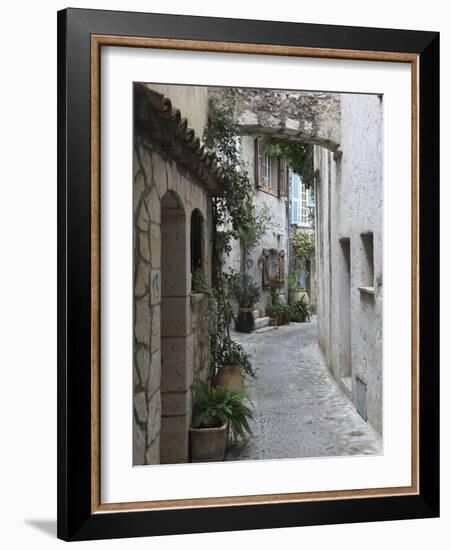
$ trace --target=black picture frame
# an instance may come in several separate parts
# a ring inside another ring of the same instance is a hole
[[[68,9],[58,12],[58,537],[65,540],[79,540],[222,531],[435,517],[439,516],[439,33],[430,32],[306,24],[77,9]],[[419,301],[419,495],[375,497],[193,508],[91,513],[91,343],[91,154],[91,35],[143,37],[249,44],[262,44],[350,51],[398,52],[418,55],[419,67]]]

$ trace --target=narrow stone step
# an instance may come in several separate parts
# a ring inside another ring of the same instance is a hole
[[[258,309],[254,309],[256,310],[253,310],[253,317],[254,319],[258,319],[260,315],[260,311]]]
[[[254,324],[254,330],[256,330],[260,329],[269,325],[270,321],[270,317],[258,317],[260,318],[256,318]]]
[[[266,326],[257,330],[254,330],[254,334],[262,334],[267,332],[270,331],[276,330],[280,328],[279,326],[275,326],[270,325]]]

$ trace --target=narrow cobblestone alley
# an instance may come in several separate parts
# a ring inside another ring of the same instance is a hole
[[[233,338],[243,345],[257,371],[257,379],[247,381],[247,390],[255,407],[254,418],[251,425],[254,437],[239,445],[231,444],[226,460],[244,460],[378,454],[382,450],[375,431],[362,419],[338,386],[326,366],[318,345],[316,319],[308,323],[293,323],[274,329],[267,329],[249,334],[234,333]]]

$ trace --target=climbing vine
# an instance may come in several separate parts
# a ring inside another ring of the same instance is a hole
[[[287,161],[290,168],[302,178],[302,181],[306,188],[313,189],[315,181],[319,174],[319,171],[314,169],[313,154],[313,145],[284,138],[267,137],[263,140],[267,148],[267,155],[277,157],[284,157]]]
[[[272,223],[272,219],[269,208],[265,205],[258,208],[256,207],[253,208],[252,219],[249,219],[245,229],[238,229],[237,233],[242,243],[245,253],[251,250],[257,246],[266,232],[268,228]]]
[[[217,161],[221,167],[223,182],[223,191],[221,195],[213,199],[216,225],[222,228],[222,234],[216,243],[220,253],[230,253],[230,242],[232,238],[240,239],[248,251],[257,245],[264,233],[269,222],[269,215],[267,209],[257,209],[252,201],[253,186],[241,155],[241,140],[238,133],[238,129],[233,120],[230,112],[226,109],[218,106],[210,100],[208,121],[204,135],[205,144],[216,153]]]
[[[219,368],[231,361],[239,365],[244,373],[255,377],[255,373],[242,347],[231,339],[229,327],[232,316],[232,309],[227,297],[227,292],[223,272],[223,258],[230,253],[232,239],[239,239],[247,251],[256,246],[261,239],[269,222],[269,213],[265,210],[257,210],[252,201],[253,186],[241,156],[241,141],[230,112],[210,101],[208,120],[204,135],[205,144],[215,152],[217,161],[221,168],[223,189],[222,194],[213,198],[213,265],[212,288],[210,297],[213,322],[210,331],[210,345],[212,368]]]
[[[214,198],[215,220],[216,224],[223,227],[223,238],[218,244],[224,253],[227,249],[228,243],[232,237],[238,238],[240,232],[244,234],[253,220],[253,206],[251,198],[252,185],[240,155],[240,139],[237,135],[237,130],[229,113],[224,109],[217,108],[210,101],[208,121],[204,137],[206,145],[212,149],[216,154],[218,164],[221,166],[223,178],[223,191],[221,195]]]

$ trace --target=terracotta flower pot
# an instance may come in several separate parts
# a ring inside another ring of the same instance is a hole
[[[227,447],[228,424],[227,423],[222,426],[214,428],[190,428],[190,454],[191,462],[203,462],[222,461],[224,460]]]
[[[217,372],[213,379],[213,386],[215,387],[228,385],[235,389],[239,391],[243,391],[244,387],[243,377],[239,366],[222,366]]]
[[[269,315],[270,317],[270,325],[273,326],[280,326],[282,323],[282,316],[281,314],[273,316]]]
[[[306,289],[290,289],[289,292],[289,303],[292,304],[296,303],[302,300],[303,298],[304,303],[308,305],[310,303],[308,294]]]

